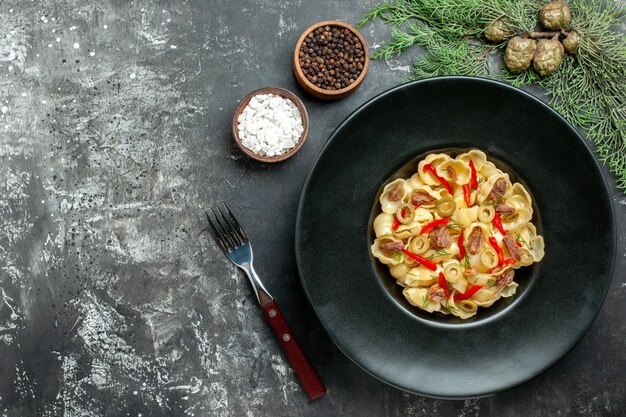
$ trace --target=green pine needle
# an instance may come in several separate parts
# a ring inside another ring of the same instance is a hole
[[[415,79],[443,75],[468,75],[488,77],[505,81],[517,87],[533,84],[543,87],[552,106],[573,124],[584,129],[588,138],[595,143],[598,157],[617,177],[617,187],[626,191],[626,44],[623,34],[616,28],[623,24],[626,13],[626,7],[610,0],[604,4],[602,0],[570,0],[573,28],[582,35],[577,56],[566,55],[562,66],[550,76],[542,78],[531,69],[519,74],[512,74],[505,67],[491,68],[488,57],[493,54],[503,54],[506,41],[496,44],[487,41],[482,35],[485,26],[499,18],[505,19],[513,33],[518,34],[533,31],[537,24],[537,14],[545,2],[540,0],[396,0],[382,3],[368,11],[358,27],[376,19],[382,19],[390,28],[390,37],[373,56],[374,59],[389,59],[404,52],[412,46],[424,47],[427,52],[414,60],[410,79]]]

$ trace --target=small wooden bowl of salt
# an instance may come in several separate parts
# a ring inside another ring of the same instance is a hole
[[[307,111],[302,102],[296,95],[289,91],[278,87],[264,87],[251,92],[242,99],[235,112],[232,123],[232,128],[234,140],[242,151],[253,159],[267,163],[273,163],[283,161],[294,155],[303,145],[308,135],[309,120]]]

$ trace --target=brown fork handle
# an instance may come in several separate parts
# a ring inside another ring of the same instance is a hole
[[[283,349],[310,399],[317,399],[325,394],[326,390],[323,384],[301,349],[293,333],[289,327],[275,301],[271,300],[262,305],[264,313],[272,328],[276,337]]]

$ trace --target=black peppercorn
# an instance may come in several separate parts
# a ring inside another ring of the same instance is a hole
[[[306,35],[305,40],[300,48],[298,64],[309,81],[320,88],[328,90],[340,90],[349,86],[354,83],[364,69],[365,57],[363,46],[357,36],[348,29],[328,25],[316,29]]]

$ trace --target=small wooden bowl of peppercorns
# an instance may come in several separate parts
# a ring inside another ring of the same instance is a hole
[[[300,37],[296,45],[294,53],[293,66],[295,77],[304,90],[316,97],[327,100],[336,100],[347,96],[355,91],[364,80],[369,64],[369,50],[364,38],[355,28],[344,22],[333,20],[319,22],[306,29]]]

